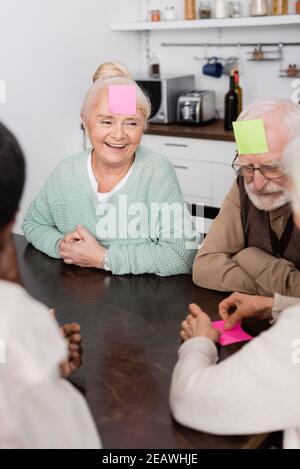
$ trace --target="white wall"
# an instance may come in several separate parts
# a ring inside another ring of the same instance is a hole
[[[52,169],[65,157],[81,150],[82,139],[79,114],[83,96],[90,83],[93,72],[100,63],[113,58],[125,61],[133,72],[138,71],[141,53],[139,37],[133,33],[126,33],[126,41],[121,33],[112,33],[109,28],[109,24],[120,9],[124,20],[134,19],[138,10],[136,1],[112,0],[108,1],[100,0],[0,0],[0,78],[6,81],[6,104],[0,104],[0,119],[13,130],[19,139],[25,151],[27,160],[27,182],[16,231],[20,232],[20,221],[24,214],[28,205],[39,189]]]

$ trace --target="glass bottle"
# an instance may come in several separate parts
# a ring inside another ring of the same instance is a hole
[[[287,15],[288,13],[288,0],[272,0],[272,15]]]
[[[268,15],[268,4],[267,0],[251,0],[250,9],[250,15],[253,16],[264,16]]]
[[[226,0],[215,0],[215,18],[225,18],[228,16],[227,13],[227,7]]]
[[[212,14],[212,9],[211,2],[207,0],[203,0],[205,1],[201,1],[199,5],[199,18],[203,19],[207,19],[211,18]]]
[[[236,121],[238,114],[238,96],[235,90],[234,77],[232,74],[230,77],[230,88],[228,92],[227,92],[225,96],[225,100],[224,129],[226,130],[233,130],[232,122]]]
[[[229,9],[228,7],[229,13],[229,17],[236,18],[241,17],[242,15],[242,4],[240,0],[229,1]]]
[[[238,96],[238,107],[237,112],[238,116],[240,114],[242,110],[243,92],[241,87],[239,83],[239,72],[240,71],[236,70],[234,72],[234,89],[236,92]]]
[[[184,0],[184,16],[186,20],[192,20],[196,19],[196,0]]]

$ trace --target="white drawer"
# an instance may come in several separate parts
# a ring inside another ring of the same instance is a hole
[[[223,201],[224,197],[228,192],[236,177],[234,172],[231,166],[220,164],[212,163],[212,198],[219,201]]]
[[[188,200],[188,196],[193,196],[202,199],[211,200],[212,184],[212,176],[211,178],[212,166],[208,163],[196,162],[188,160],[178,159],[170,159],[175,169],[179,182],[182,191],[186,200]]]
[[[145,135],[143,138],[143,144],[164,155],[171,158],[177,158],[181,159],[184,158],[195,159],[204,161],[208,161],[209,145],[209,141],[200,140],[199,142],[195,139],[187,139],[175,137],[157,136],[153,136]]]
[[[171,137],[151,135],[144,135],[142,143],[146,146],[153,149],[153,150],[170,158],[189,159],[196,161],[209,162],[217,162],[230,165],[235,155],[235,143],[231,142],[220,141],[200,139],[194,139],[175,137]]]

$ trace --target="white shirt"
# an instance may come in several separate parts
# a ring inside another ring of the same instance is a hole
[[[60,332],[58,325],[49,312],[47,308],[29,296],[23,288],[10,282],[0,281],[0,406],[0,448],[32,448],[36,449],[45,448],[100,448],[101,444],[96,428],[85,400],[71,384],[60,376],[59,365],[67,356],[67,344]]]
[[[108,202],[108,201],[112,195],[118,191],[124,186],[128,179],[132,171],[134,163],[132,165],[129,170],[126,174],[113,189],[109,192],[104,193],[98,192],[98,183],[95,177],[92,166],[92,152],[88,155],[87,162],[87,168],[88,174],[93,190],[93,191],[96,196],[98,202],[103,203]]]
[[[213,342],[204,337],[195,337],[185,342],[179,349],[179,359],[174,370],[171,387],[170,402],[173,415],[180,423],[194,429],[215,434],[252,434],[284,430],[284,447],[300,449],[300,407],[299,403],[300,383],[300,306],[296,305],[282,312],[277,322],[269,329],[247,344],[239,351],[227,359],[216,365],[217,350]]]

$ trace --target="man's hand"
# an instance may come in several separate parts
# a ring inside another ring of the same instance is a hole
[[[83,352],[81,344],[82,343],[81,328],[79,324],[75,323],[64,324],[64,325],[60,327],[61,333],[68,341],[68,358],[60,364],[61,371],[62,377],[66,378],[78,368],[82,365],[82,356]],[[54,319],[56,314],[54,308],[49,311],[53,315]]]
[[[79,324],[75,323],[69,323],[71,324],[66,324],[61,327],[62,332],[68,341],[69,347],[69,353],[68,360],[65,360],[61,365],[61,370],[63,377],[67,377],[82,365],[82,353],[83,353],[81,344],[82,338],[80,332],[81,329]]]
[[[83,267],[89,267],[102,268],[102,261],[105,256],[106,250],[88,231],[88,230],[80,225],[78,225],[75,231],[67,235],[66,237],[69,241],[62,240],[59,245],[59,253],[66,264],[74,264]],[[76,238],[79,234],[80,239]]]
[[[273,304],[273,298],[264,297],[251,295],[235,292],[219,304],[219,313],[221,317],[225,322],[224,326],[224,330],[228,330],[232,328],[243,319],[252,317],[256,317],[260,319],[270,318]]]
[[[206,337],[215,343],[219,340],[220,332],[213,328],[212,323],[208,315],[202,311],[200,307],[195,304],[191,304],[189,307],[189,313],[185,321],[182,322],[181,327],[181,338],[185,341],[191,338],[196,337]]]

